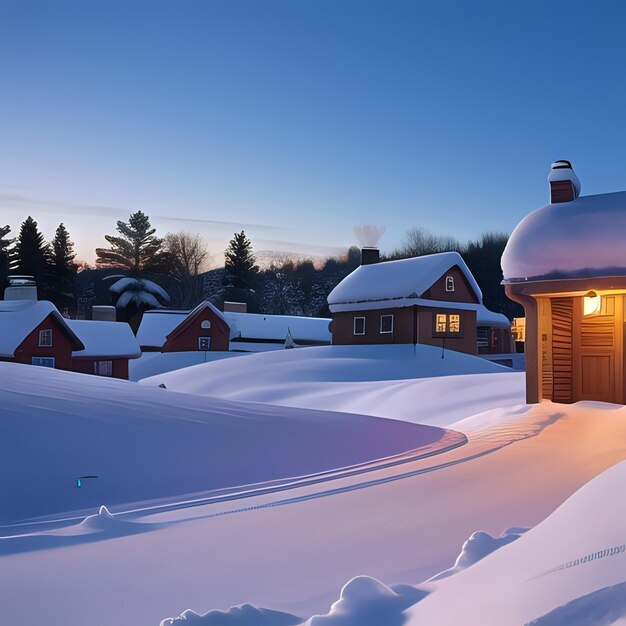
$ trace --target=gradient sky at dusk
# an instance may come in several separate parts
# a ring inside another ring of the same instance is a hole
[[[547,173],[553,159],[570,158],[582,183],[583,195],[626,189],[626,5],[622,2],[456,2],[312,0],[184,0],[114,1],[0,0],[0,224],[9,223],[15,232],[28,213],[38,220],[47,239],[63,219],[76,243],[80,258],[92,262],[95,249],[132,210],[148,212],[161,233],[185,229],[207,235],[217,262],[232,232],[245,228],[257,250],[272,249],[309,253],[334,253],[356,242],[352,227],[365,223],[387,226],[380,248],[392,250],[408,227],[421,226],[466,240],[489,230],[510,231],[528,211],[547,202]]]

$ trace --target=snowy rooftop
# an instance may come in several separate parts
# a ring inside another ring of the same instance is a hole
[[[317,341],[330,343],[331,335],[328,326],[331,319],[230,312],[222,313],[218,311],[231,328],[231,338],[257,339],[272,341],[284,341],[289,329],[295,341]],[[144,315],[137,336],[140,346],[160,348],[164,345],[167,336],[189,315],[191,311],[160,310],[147,311]]]
[[[122,358],[137,358],[142,355],[139,345],[129,325],[124,322],[92,320],[65,320],[68,325],[80,339],[84,345],[86,349],[73,352],[72,357],[77,358],[93,358],[97,357]]]
[[[478,299],[482,304],[482,293],[476,281],[458,252],[445,252],[406,259],[383,262],[360,266],[337,285],[327,297],[332,313],[337,311],[336,305],[351,303],[380,303],[384,301],[414,299],[418,298],[442,276],[454,266],[458,266],[465,276]],[[410,306],[409,302],[397,306]]]
[[[596,276],[626,276],[626,247],[623,242],[626,231],[626,191],[580,197],[572,201],[547,205],[532,212],[522,220],[512,233],[501,260],[505,281],[513,282],[523,280],[561,278],[584,278]]]
[[[77,346],[82,345],[80,340],[75,334],[53,304],[48,301],[22,300],[12,300],[8,301],[2,300],[0,304],[0,357],[12,358],[15,351],[25,338],[47,317],[52,314],[62,326],[66,327],[69,335],[75,340]]]

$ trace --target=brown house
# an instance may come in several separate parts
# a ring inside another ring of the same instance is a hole
[[[504,329],[503,337],[498,343],[498,351],[510,352],[510,322],[505,316],[488,311],[482,303],[482,292],[460,255],[456,251],[386,262],[378,262],[378,250],[363,249],[361,266],[344,279],[329,295],[328,302],[333,318],[331,328],[334,345],[361,344],[418,343],[444,347],[452,350],[473,354],[478,353],[478,329],[484,329],[490,347],[493,329]]]
[[[549,177],[551,203],[527,215],[512,233],[502,258],[505,290],[508,296],[524,306],[526,318],[525,338],[527,401],[533,403],[546,399],[566,403],[582,400],[593,400],[626,404],[624,337],[625,333],[626,251],[623,238],[626,231],[626,192],[580,196],[580,184],[568,161],[558,161],[553,164]]]
[[[65,320],[67,324],[81,340],[84,345],[84,349],[73,352],[71,369],[77,372],[124,379],[129,379],[129,359],[139,358],[142,354],[138,343],[129,325],[125,322],[94,320]]]
[[[72,353],[76,350],[84,350],[84,345],[51,302],[28,300],[0,300],[0,360],[4,360],[68,370],[72,370]]]
[[[230,327],[223,314],[210,302],[204,301],[194,309],[166,336],[166,340],[162,348],[162,352],[214,351],[229,351]]]

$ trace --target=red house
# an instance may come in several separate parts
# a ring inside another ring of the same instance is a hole
[[[84,350],[85,346],[51,302],[31,300],[0,300],[0,359],[72,371],[72,352]]]
[[[210,302],[204,301],[189,313],[166,337],[166,341],[162,348],[162,352],[216,351],[229,351],[230,327],[223,314]]]
[[[129,325],[125,322],[94,320],[65,320],[67,324],[81,340],[84,345],[84,349],[73,352],[71,370],[78,372],[124,379],[129,379],[129,359],[139,358],[142,354],[138,343]]]

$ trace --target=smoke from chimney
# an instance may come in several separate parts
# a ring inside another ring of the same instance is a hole
[[[357,238],[360,248],[366,247],[371,248],[376,247],[379,241],[385,232],[385,226],[367,225],[360,226],[356,226],[353,230]]]

